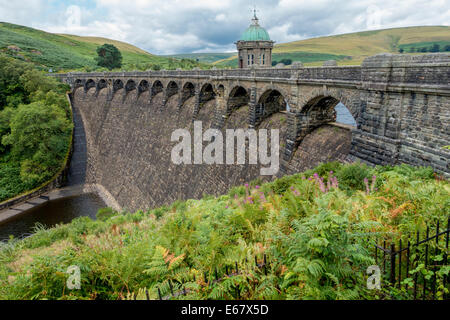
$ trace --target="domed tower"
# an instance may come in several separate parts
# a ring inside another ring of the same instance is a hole
[[[259,20],[256,15],[256,11],[255,11],[252,23],[236,43],[238,51],[239,68],[247,68],[256,66],[259,67],[272,67],[272,52],[274,41],[271,41],[267,31],[259,25]]]

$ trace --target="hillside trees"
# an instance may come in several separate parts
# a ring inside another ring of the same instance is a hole
[[[121,68],[122,64],[122,55],[120,51],[114,45],[110,44],[104,44],[104,45],[97,48],[97,52],[98,56],[96,58],[96,63],[97,61],[98,66],[107,68],[110,70],[117,68]]]
[[[70,119],[69,105],[65,95],[68,87],[51,78],[45,76],[42,72],[35,70],[32,64],[21,62],[8,57],[0,56],[0,201],[13,197],[27,190],[31,189],[48,180],[56,173],[61,166],[69,147],[72,125]]]

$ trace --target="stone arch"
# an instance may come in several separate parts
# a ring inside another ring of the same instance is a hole
[[[203,122],[203,128],[209,128],[214,123],[216,114],[216,110],[217,106],[216,105],[212,105],[209,103],[215,101],[216,97],[216,93],[213,84],[209,83],[205,83],[201,88],[198,99],[198,104],[196,103],[194,111],[194,120]]]
[[[218,86],[217,84],[217,87],[215,91],[216,96],[219,97],[223,98],[225,95],[225,86],[223,84],[219,84]]]
[[[257,94],[258,92],[256,99],[257,102],[261,101],[264,95],[271,91],[276,91],[280,93],[284,98],[287,103],[292,104],[290,100],[291,98],[290,92],[281,86],[276,86],[272,84],[268,85],[266,85],[260,89],[258,87]]]
[[[113,81],[113,91],[114,93],[118,91],[119,90],[124,88],[124,85],[122,81],[123,80],[117,79]]]
[[[155,82],[154,80],[151,90],[151,96],[152,98],[156,96],[158,94],[164,91],[164,87],[162,82],[160,80],[156,80]]]
[[[195,85],[191,82],[186,82],[183,86],[182,88],[181,95],[180,107],[184,105],[186,102],[186,101],[195,96]]]
[[[178,93],[179,89],[179,85],[174,81],[170,81],[167,85],[166,90],[166,98],[167,100]]]
[[[305,87],[305,91],[310,93],[302,97],[299,107],[300,107],[299,112],[303,114],[309,110],[313,104],[320,105],[322,99],[335,99],[332,101],[336,102],[336,106],[340,101],[347,108],[357,123],[361,113],[361,106],[360,92],[356,90],[348,89],[333,88],[319,87],[313,87],[312,90]]]
[[[287,102],[285,97],[279,90],[275,89],[269,89],[264,92],[259,98],[255,112],[255,123],[257,126],[260,122],[276,113],[283,112],[287,111]]]
[[[90,79],[88,79],[85,84],[84,86],[84,90],[86,94],[91,88],[95,88],[96,86],[96,84],[94,80]]]
[[[138,95],[139,95],[149,90],[150,86],[149,82],[146,80],[142,80],[139,84],[137,90],[138,88]]]
[[[336,106],[341,102],[349,112],[355,121],[357,123],[360,111],[358,109],[358,103],[351,98],[353,97],[346,97],[338,95],[327,93],[329,94],[320,94],[312,98],[301,107],[299,114],[308,119],[308,127],[317,127],[324,124],[332,122],[336,122]]]
[[[84,86],[83,84],[83,80],[79,79],[75,80],[75,81],[73,85],[73,91],[77,91],[75,90],[77,89]]]
[[[352,135],[351,127],[333,124],[336,120],[336,112],[335,107],[341,102],[346,106],[352,116],[356,119],[355,108],[358,104],[351,92],[347,96],[343,90],[330,90],[320,88],[310,92],[310,94],[302,98],[302,102],[299,111],[295,112],[297,126],[292,135],[292,150],[290,154],[289,162],[295,167],[306,170],[305,163],[300,163],[312,155],[304,153],[312,148],[312,144],[316,144],[320,146],[321,154],[317,153],[315,157],[330,157],[320,161],[328,161],[337,160],[347,156],[350,150]],[[353,109],[349,108],[347,104],[353,105]],[[326,140],[324,143],[324,136]],[[307,161],[314,161],[310,159]]]
[[[200,91],[200,103],[204,103],[209,101],[215,99],[216,95],[215,91],[214,90],[214,86],[210,83],[205,83],[202,87]]]
[[[132,91],[137,89],[137,85],[135,81],[131,79],[129,80],[128,80],[125,86],[125,88],[126,94],[127,94]]]
[[[249,91],[245,88],[241,86],[235,86],[230,92],[227,103],[227,111],[233,112],[231,111],[235,109],[236,109],[240,107],[249,103],[250,101],[250,96]]]
[[[108,84],[106,80],[104,79],[102,79],[98,81],[97,86],[97,92],[101,91],[102,89],[107,88]]]

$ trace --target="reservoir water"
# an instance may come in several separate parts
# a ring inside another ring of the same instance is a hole
[[[7,240],[11,234],[16,238],[20,238],[33,232],[34,227],[38,222],[46,227],[51,227],[60,224],[69,223],[75,218],[82,216],[87,216],[95,220],[98,209],[105,207],[104,203],[96,194],[84,194],[79,196],[59,199],[46,202],[39,206],[35,207],[16,217],[0,225],[0,241]]]
[[[356,125],[357,125],[355,120],[347,108],[341,103],[339,103],[335,108],[337,115],[336,122],[354,126],[356,127]]]

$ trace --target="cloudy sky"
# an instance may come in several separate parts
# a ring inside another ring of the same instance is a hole
[[[279,43],[320,36],[384,28],[426,25],[450,25],[450,0],[283,0],[118,0],[28,0],[22,1],[0,0],[0,21],[19,24],[57,33],[67,33],[88,36],[99,36],[128,42],[155,54],[165,54],[195,52],[216,52],[235,51],[234,43],[250,23],[253,8],[256,4],[261,23],[269,32],[272,39]]]

